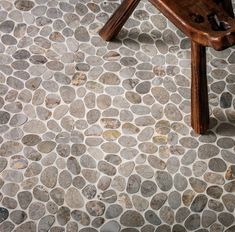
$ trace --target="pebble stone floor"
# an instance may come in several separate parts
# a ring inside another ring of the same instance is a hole
[[[103,41],[97,33],[121,1],[85,0],[0,0],[0,232],[32,232],[36,231],[67,232],[79,231],[84,232],[184,232],[188,231],[205,232],[235,232],[235,97],[235,51],[232,47],[220,53],[208,48],[208,75],[211,121],[211,129],[207,135],[201,136],[194,133],[190,126],[190,41],[150,4],[146,1],[142,1],[117,38],[109,43]]]

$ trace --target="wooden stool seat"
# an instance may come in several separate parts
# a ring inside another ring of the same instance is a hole
[[[191,70],[192,74],[191,89],[191,124],[195,131],[196,132],[201,134],[206,133],[209,128],[209,113],[208,96],[206,70],[206,46],[210,46],[217,50],[222,50],[234,45],[235,43],[235,23],[233,10],[231,0],[159,0],[149,0],[153,5],[173,23],[185,34],[191,39]],[[100,31],[99,34],[105,40],[110,40],[117,35],[140,1],[141,0],[124,0],[120,6]]]
[[[170,20],[186,35],[194,41],[202,45],[212,47],[217,50],[222,50],[233,45],[235,42],[235,22],[233,18],[233,12],[228,12],[219,4],[223,1],[207,0],[188,0],[184,1],[162,0],[148,0],[156,7]]]

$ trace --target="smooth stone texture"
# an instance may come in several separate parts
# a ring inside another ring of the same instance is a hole
[[[151,200],[150,204],[151,208],[155,209],[153,210],[158,210],[163,206],[167,199],[167,195],[163,193],[157,193],[156,196],[155,194]]]
[[[127,192],[131,194],[135,193],[139,191],[141,182],[141,178],[138,175],[134,174],[135,175],[131,175],[128,179],[126,190]]]
[[[41,175],[41,181],[45,186],[49,188],[53,188],[56,184],[57,180],[58,170],[54,167],[46,167],[48,168],[44,169]]]
[[[202,212],[202,211],[205,207],[207,203],[207,197],[204,195],[200,194],[196,196],[191,205],[191,208],[190,209],[194,212]]]
[[[99,201],[89,201],[86,205],[86,209],[91,216],[99,216],[103,215],[104,211],[105,211],[105,207],[104,203],[103,203]]]
[[[53,225],[55,221],[55,217],[52,215],[49,215],[45,216],[41,219],[40,220],[38,226],[38,230],[41,231],[45,231],[50,230],[51,226]]]
[[[154,225],[158,225],[161,224],[161,221],[159,217],[153,212],[155,211],[149,210],[145,212],[145,219],[150,223]]]
[[[84,212],[79,210],[75,210],[71,212],[71,214],[72,218],[84,226],[85,226],[89,225],[90,221],[90,219],[86,212]]]
[[[120,219],[121,224],[125,226],[134,227],[138,227],[143,225],[144,223],[144,219],[137,211],[129,210],[127,211],[123,214],[122,215]]]
[[[108,222],[101,227],[100,230],[102,232],[109,232],[107,231],[115,232],[119,232],[121,228],[121,226],[115,221],[110,221]]]
[[[186,229],[190,230],[194,230],[198,228],[199,228],[200,224],[200,216],[197,214],[191,214],[186,220],[184,224],[186,228]]]
[[[2,222],[6,220],[8,218],[9,214],[8,210],[6,208],[0,207],[0,213],[1,217],[0,218],[0,222]]]
[[[45,213],[45,207],[43,203],[38,202],[34,202],[30,204],[29,209],[29,218],[33,220],[36,220],[42,217]]]
[[[160,210],[160,217],[162,220],[168,224],[172,225],[174,221],[174,212],[171,208],[167,206],[163,206]]]
[[[156,177],[155,177],[158,187],[163,191],[167,191],[171,189],[173,184],[172,178],[169,173],[168,173],[164,171],[157,171],[156,173]]]
[[[56,216],[58,223],[62,226],[66,225],[68,221],[69,221],[71,216],[70,215],[70,209],[68,207],[64,206],[60,207],[56,214]]]

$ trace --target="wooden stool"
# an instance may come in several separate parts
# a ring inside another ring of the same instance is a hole
[[[206,70],[206,46],[210,46],[217,50],[223,50],[235,44],[235,23],[233,10],[231,0],[181,0],[177,1],[173,0],[148,0],[171,21],[185,34],[191,39],[191,70],[192,74],[191,89],[191,124],[196,133],[203,134],[209,129],[209,115],[208,94]],[[110,40],[116,36],[132,13],[140,1],[141,0],[124,0],[120,6],[100,31],[99,34],[105,40]]]

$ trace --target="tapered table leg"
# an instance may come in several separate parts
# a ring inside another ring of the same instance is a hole
[[[140,1],[141,0],[123,0],[122,4],[119,7],[114,13],[104,26],[99,32],[99,34],[104,40],[108,41],[115,37],[119,32],[123,26],[134,10],[137,6]]]
[[[209,129],[209,115],[208,92],[207,84],[206,63],[206,48],[203,46],[193,41],[191,43],[191,65],[192,73],[191,96],[191,124],[196,133],[203,134]]]

